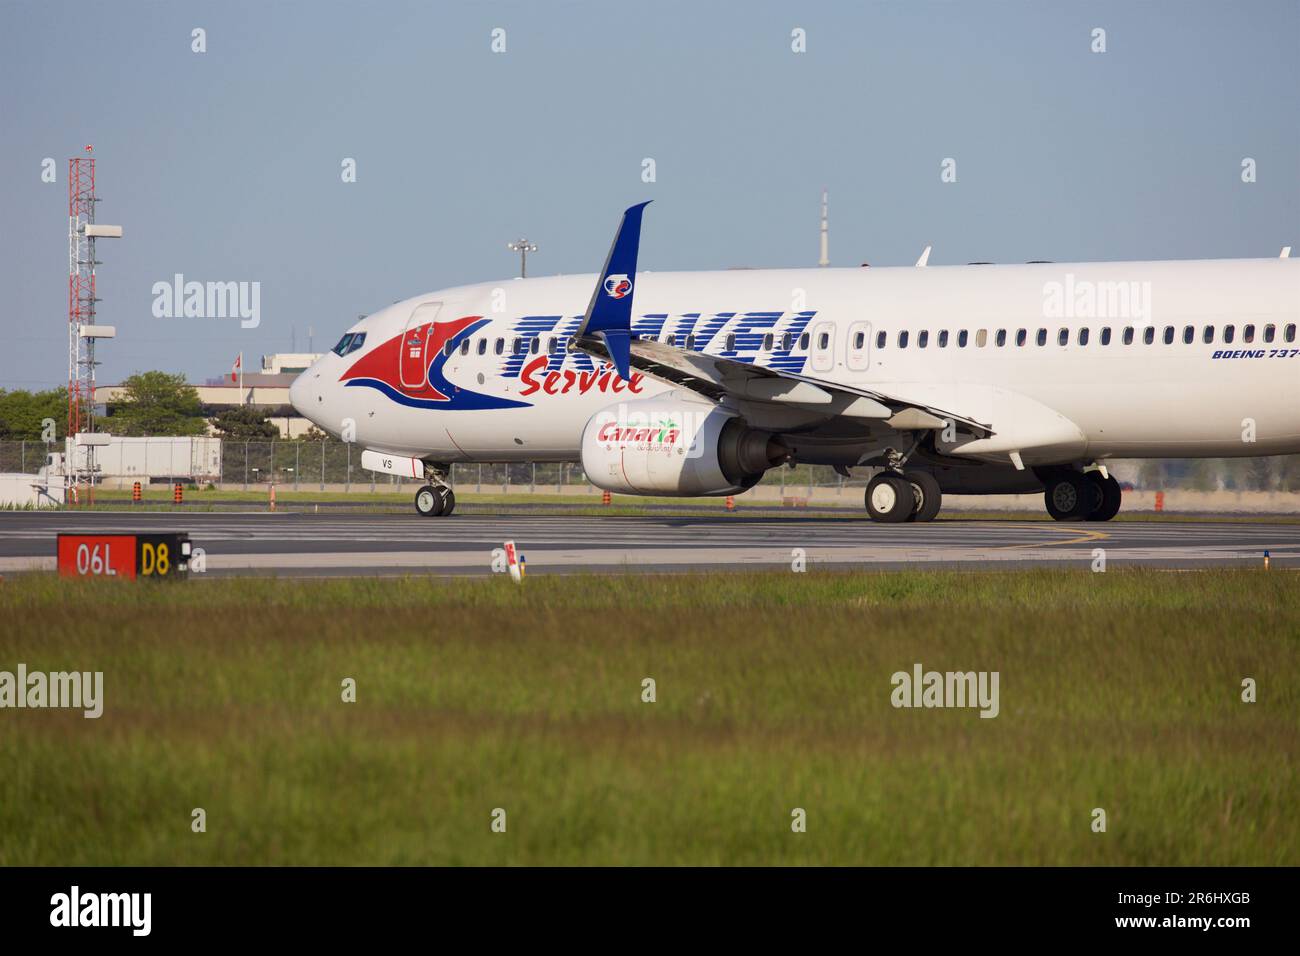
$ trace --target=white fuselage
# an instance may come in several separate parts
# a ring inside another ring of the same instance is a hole
[[[1263,259],[667,273],[639,272],[634,304],[634,334],[834,383],[867,388],[990,424],[996,438],[970,454],[1017,450],[1035,465],[1083,458],[1233,456],[1300,453],[1300,260]],[[323,429],[368,448],[437,462],[577,460],[585,422],[604,406],[669,390],[671,386],[635,374],[630,385],[564,345],[578,328],[597,277],[582,275],[507,281],[454,288],[396,303],[351,326],[366,339],[354,352],[323,356],[292,387],[294,406]]]

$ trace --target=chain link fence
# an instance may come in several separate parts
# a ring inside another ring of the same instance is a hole
[[[62,446],[47,446],[44,442],[24,441],[0,441],[0,472],[11,473],[36,474],[45,464],[50,447],[60,451]]]
[[[174,474],[149,474],[155,482],[186,481],[225,489],[246,490],[274,484],[284,489],[369,492],[386,491],[423,484],[418,480],[374,473],[360,468],[361,447],[336,441],[223,441],[215,475],[207,468]],[[1118,477],[1140,489],[1215,491],[1300,491],[1300,455],[1262,458],[1134,461],[1111,463]],[[455,489],[486,493],[594,491],[578,463],[454,464],[450,477]],[[868,476],[844,477],[828,466],[801,465],[794,468],[774,468],[767,473],[761,484],[779,486],[789,495],[812,494],[817,489],[865,486]],[[63,442],[0,441],[0,472],[35,474],[46,465],[48,455],[63,451]],[[100,478],[111,485],[116,478],[126,482],[145,479],[143,474],[120,475],[102,474]]]

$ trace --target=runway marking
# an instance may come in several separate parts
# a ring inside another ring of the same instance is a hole
[[[1080,536],[1060,541],[1044,542],[1030,542],[996,546],[994,550],[1005,550],[1060,546],[1074,544],[1088,543],[1111,538],[1111,533],[1086,529],[1042,527],[1037,525],[1019,525],[1011,528],[1022,530],[1056,530],[1075,534]]]

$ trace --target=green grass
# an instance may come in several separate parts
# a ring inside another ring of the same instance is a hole
[[[1041,573],[848,573],[529,577],[521,588],[504,579],[209,580],[150,586],[26,576],[0,583],[0,669],[104,670],[106,713],[97,721],[64,711],[0,710],[0,865],[39,864],[1298,864],[1300,857],[1300,576],[1276,571]],[[889,676],[918,662],[937,670],[999,670],[1001,716],[983,721],[974,711],[893,709]],[[1242,677],[1258,681],[1258,703],[1240,702]],[[808,833],[790,832],[793,807],[808,811]],[[1090,832],[1093,807],[1108,811],[1108,833]],[[489,832],[491,811],[506,808],[508,833]],[[191,808],[207,810],[207,833],[190,832]],[[657,703],[640,702],[642,678],[657,680]],[[340,701],[342,678],[356,678],[358,702]]]

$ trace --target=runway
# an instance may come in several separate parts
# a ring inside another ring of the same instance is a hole
[[[527,559],[528,573],[788,569],[801,558],[808,568],[957,568],[971,570],[1031,567],[1092,567],[1101,548],[1108,570],[1132,566],[1192,569],[1260,564],[1267,549],[1273,568],[1300,569],[1300,524],[1240,521],[1136,521],[1099,524],[1006,520],[942,520],[927,524],[883,525],[860,518],[727,516],[675,517],[574,516],[509,513],[431,519],[401,515],[258,513],[13,513],[0,515],[0,573],[54,570],[55,536],[61,532],[104,533],[187,531],[194,546],[205,551],[207,574],[368,575],[427,573],[450,575],[489,574],[493,550],[512,539]]]

